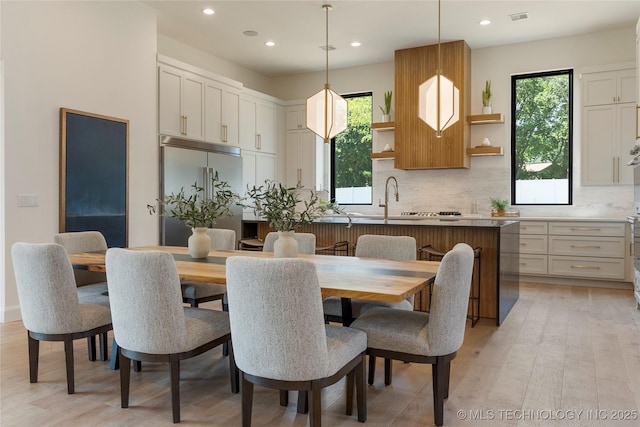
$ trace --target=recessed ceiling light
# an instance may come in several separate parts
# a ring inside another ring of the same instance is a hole
[[[244,35],[250,37],[254,37],[258,35],[258,33],[256,31],[252,30],[247,30],[243,32]]]
[[[213,15],[215,13],[213,9],[209,8],[206,8],[202,10],[203,13],[207,15]]]
[[[491,21],[487,19],[485,19],[480,21],[479,20],[479,25],[486,26],[486,25],[490,25],[491,23]]]
[[[265,45],[269,47],[271,47],[275,46],[275,42],[271,41],[267,41],[266,43],[265,41]]]
[[[361,46],[361,43],[357,41],[355,41],[351,43],[352,48],[353,47],[357,47]]]

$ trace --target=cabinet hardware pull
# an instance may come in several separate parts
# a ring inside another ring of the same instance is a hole
[[[526,266],[528,264],[525,262],[520,262],[521,267],[522,266]]]
[[[583,248],[596,249],[600,249],[600,246],[598,245],[571,245],[572,248]]]
[[[224,143],[228,142],[227,137],[227,126],[226,124],[222,126],[223,133],[223,137],[222,139]]]
[[[616,181],[616,174],[615,161],[615,157],[613,157],[612,160],[612,182],[615,183]]]
[[[185,114],[184,119],[184,124],[185,122],[184,131],[184,135],[188,135],[188,118]]]
[[[571,268],[578,269],[591,269],[598,270],[601,268],[598,266],[592,266],[576,265],[572,265]]]
[[[598,231],[602,230],[600,228],[588,227],[572,227],[571,230],[574,231]]]
[[[256,137],[256,147],[257,149],[261,149],[261,134],[257,134]]]
[[[520,246],[526,246],[526,243],[520,243]]]

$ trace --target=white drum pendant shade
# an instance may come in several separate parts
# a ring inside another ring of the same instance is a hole
[[[423,83],[419,87],[419,117],[428,125],[435,130],[439,137],[441,132],[459,120],[459,89],[455,87],[452,81],[442,75],[435,75]],[[438,79],[440,80],[439,84],[440,94],[438,98]]]
[[[327,84],[324,89],[308,98],[306,104],[306,122],[307,128],[324,139],[324,143],[328,143],[334,137],[343,131],[347,128],[347,101],[339,95],[330,89]]]

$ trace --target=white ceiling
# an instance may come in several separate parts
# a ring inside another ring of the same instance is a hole
[[[231,0],[221,1],[166,1],[150,0],[145,2],[158,11],[158,32],[209,53],[267,76],[274,76],[323,70],[325,66],[325,52],[319,48],[325,44],[325,13],[320,0],[258,1]],[[471,0],[443,0],[441,4],[441,38],[443,42],[464,39],[472,49],[580,34],[630,26],[634,25],[640,15],[640,0],[503,0],[493,1]],[[437,43],[438,2],[434,0],[422,1],[389,0],[383,1],[355,0],[334,0],[329,15],[329,44],[337,48],[329,53],[329,64],[332,69],[389,61],[393,60],[394,50]],[[508,15],[527,11],[530,18],[513,22]],[[214,8],[215,14],[208,17],[201,12],[206,7]],[[482,19],[490,19],[493,24],[483,27],[477,23]],[[246,30],[256,31],[258,35],[251,38],[242,34]],[[268,40],[274,41],[277,46],[269,48],[263,44]],[[357,48],[350,47],[350,43],[356,40],[363,44]]]

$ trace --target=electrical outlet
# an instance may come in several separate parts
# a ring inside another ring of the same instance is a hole
[[[35,207],[39,206],[39,196],[36,194],[21,194],[19,195],[18,196],[18,207]]]

